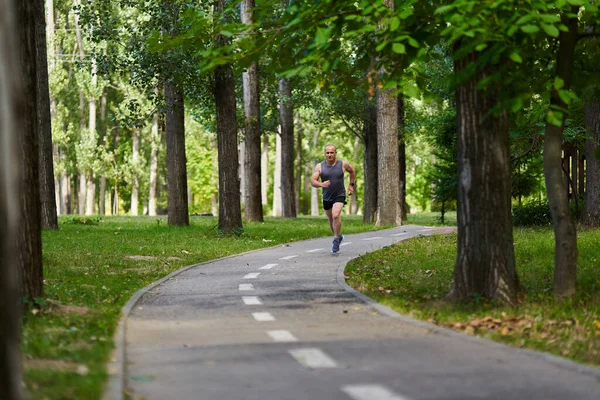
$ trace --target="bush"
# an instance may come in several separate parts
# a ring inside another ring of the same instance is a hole
[[[513,207],[512,213],[513,225],[516,226],[545,226],[552,225],[552,218],[548,202],[541,202],[539,203],[532,203],[521,206]]]

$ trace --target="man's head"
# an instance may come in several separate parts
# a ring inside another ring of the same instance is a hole
[[[336,159],[336,148],[333,144],[329,144],[325,146],[325,152],[326,160],[330,163],[334,162]]]

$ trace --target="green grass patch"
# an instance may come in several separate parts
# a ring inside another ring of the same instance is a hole
[[[517,270],[520,280],[526,291],[520,304],[514,308],[498,307],[480,298],[465,304],[453,304],[442,300],[450,289],[456,256],[457,234],[425,236],[414,238],[366,255],[351,262],[346,269],[347,281],[354,288],[401,313],[466,333],[484,337],[510,345],[543,351],[593,365],[600,366],[600,255],[598,251],[600,243],[600,229],[578,232],[578,294],[569,300],[557,300],[552,295],[554,259],[554,235],[550,228],[519,228],[514,231]]]
[[[25,316],[22,337],[26,388],[33,399],[100,399],[106,377],[105,366],[113,346],[112,340],[122,307],[137,290],[182,267],[234,254],[295,241],[332,235],[326,217],[289,219],[269,218],[263,223],[246,223],[240,235],[222,235],[217,230],[217,217],[192,217],[189,227],[168,227],[166,217],[68,217],[60,217],[60,231],[43,231],[43,256],[46,299],[40,310],[35,309]],[[360,216],[343,216],[343,232],[348,234],[374,230],[374,226],[363,224]]]

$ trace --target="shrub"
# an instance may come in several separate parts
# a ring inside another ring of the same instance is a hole
[[[552,218],[548,202],[541,202],[539,203],[531,203],[521,206],[513,207],[512,213],[513,225],[516,226],[547,226],[552,224]]]

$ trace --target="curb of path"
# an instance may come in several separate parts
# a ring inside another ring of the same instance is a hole
[[[425,329],[433,333],[447,336],[470,342],[491,346],[497,348],[508,349],[554,364],[555,366],[575,371],[600,380],[600,369],[593,368],[564,358],[547,353],[528,349],[517,348],[487,339],[458,332],[451,329],[436,325],[401,314],[349,286],[345,280],[345,270],[347,263],[340,265],[337,270],[337,283],[351,294],[369,305],[382,314],[402,321],[410,325]]]
[[[166,281],[190,269],[218,261],[241,256],[259,251],[286,245],[287,244],[282,244],[274,246],[247,251],[243,253],[235,254],[187,266],[175,271],[145,287],[137,291],[123,307],[121,310],[121,316],[116,329],[113,340],[115,345],[110,357],[107,367],[109,373],[109,377],[103,393],[102,400],[123,400],[125,392],[125,336],[127,325],[127,319],[131,311],[142,296]]]

